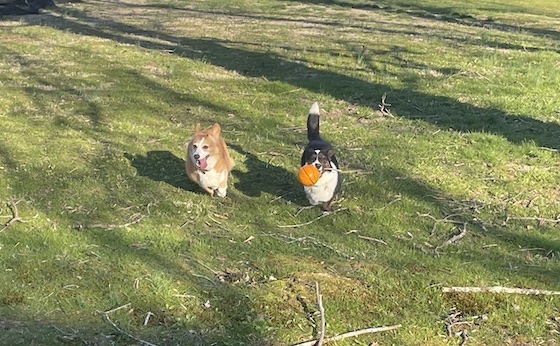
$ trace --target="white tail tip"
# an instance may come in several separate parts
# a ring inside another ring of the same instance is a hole
[[[319,106],[317,102],[314,102],[309,111],[309,114],[319,114]]]

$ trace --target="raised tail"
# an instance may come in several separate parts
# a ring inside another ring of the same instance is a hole
[[[309,111],[307,122],[307,129],[308,139],[309,141],[321,139],[319,129],[319,106],[317,102],[314,102]]]

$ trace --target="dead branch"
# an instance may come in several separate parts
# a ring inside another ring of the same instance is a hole
[[[507,216],[505,220],[506,223],[511,220],[530,221],[538,221],[538,225],[541,226],[545,224],[546,223],[560,223],[560,214],[558,218],[552,219],[540,217],[521,217]]]
[[[323,343],[325,335],[325,328],[326,324],[325,319],[325,315],[324,308],[322,302],[322,296],[320,293],[319,283],[317,282],[315,283],[316,287],[316,297],[319,310],[320,314],[320,335],[318,340],[316,344],[316,346],[321,346]]]
[[[555,291],[536,289],[513,288],[498,286],[492,286],[490,287],[442,287],[442,292],[447,293],[501,293],[514,294],[537,295],[560,295],[560,291]]]
[[[19,216],[19,212],[17,207],[17,203],[19,203],[19,201],[15,202],[11,199],[8,203],[8,207],[11,211],[12,212],[12,216],[11,218],[5,225],[6,228],[10,226],[12,223],[17,222],[21,222],[23,221],[21,217]]]
[[[347,210],[349,208],[340,208],[331,212],[325,212],[316,218],[310,221],[304,223],[291,225],[279,225],[276,227],[283,228],[297,228],[305,226],[317,221],[327,216],[328,216],[332,215],[338,212]]]
[[[19,209],[18,211],[17,204],[21,201],[19,200],[15,202],[11,198],[10,200],[7,204],[8,207],[12,213],[12,215],[9,220],[5,223],[4,227],[0,230],[0,232],[2,232],[16,222],[25,223],[31,221],[29,220],[27,221],[22,219],[19,214]],[[33,217],[34,220],[38,215],[38,214]]]
[[[419,217],[426,217],[431,219],[435,222],[434,223],[431,233],[432,236],[435,232],[439,223],[447,223],[460,224],[464,224],[464,222],[451,219],[449,219],[456,216],[460,216],[462,214],[451,214],[442,219],[438,219],[433,216],[430,214],[425,214],[417,213],[418,218]]]
[[[358,330],[337,335],[332,337],[328,337],[324,339],[323,344],[334,341],[340,340],[346,338],[358,336],[364,334],[380,332],[394,330],[402,327],[401,323],[396,325],[388,326],[372,328]],[[315,346],[318,340],[310,341],[301,343],[292,346]]]
[[[467,223],[465,223],[464,222],[463,227],[460,231],[460,233],[453,236],[436,248],[437,249],[439,249],[447,246],[461,239],[466,235],[467,231]]]
[[[382,95],[381,99],[381,103],[378,106],[382,115],[393,117],[388,107],[392,106],[391,105],[390,103],[386,103],[387,94],[386,92]]]
[[[102,314],[106,321],[110,323],[117,331],[126,336],[144,345],[149,346],[157,346],[157,345],[147,341],[141,339],[125,331],[117,326],[110,318],[108,313],[100,311],[97,311],[97,313]]]
[[[459,346],[463,346],[467,344],[468,340],[468,333],[466,329],[465,329],[460,332],[461,341],[459,345]]]

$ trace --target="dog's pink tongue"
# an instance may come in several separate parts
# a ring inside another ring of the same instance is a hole
[[[209,157],[206,157],[202,159],[197,161],[197,163],[199,167],[201,170],[205,170],[207,166],[207,158]]]

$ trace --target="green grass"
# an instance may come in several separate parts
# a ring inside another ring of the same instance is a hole
[[[468,320],[469,345],[558,345],[560,303],[557,297],[469,293],[443,294],[443,286],[499,286],[560,290],[559,185],[560,85],[560,4],[553,0],[338,1],[152,0],[63,4],[34,16],[2,18],[0,30],[0,223],[9,222],[16,207],[21,220],[0,227],[0,345],[139,345],[128,335],[159,345],[290,345],[318,337],[314,282],[320,283],[326,315],[328,336],[358,329],[402,323],[399,330],[362,336],[334,343],[338,345],[459,345],[461,337],[447,334],[444,321],[458,311],[457,321]],[[333,214],[323,217],[317,208],[298,212],[307,202],[295,175],[304,144],[307,111],[314,100],[321,104],[323,136],[336,145],[343,170],[343,190]],[[227,199],[210,198],[184,175],[184,149],[198,121],[205,127],[219,121],[236,164]],[[381,114],[378,105],[385,92],[392,116]],[[465,227],[467,235],[452,244],[441,246]],[[309,222],[305,227],[278,227]]]

